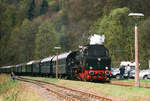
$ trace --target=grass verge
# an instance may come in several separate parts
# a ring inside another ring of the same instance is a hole
[[[78,89],[84,89],[85,91],[89,91],[95,93],[106,96],[110,96],[114,98],[125,99],[123,100],[132,101],[150,101],[149,98],[150,100],[150,89],[145,88],[141,87],[140,88],[136,87],[125,87],[113,85],[99,83],[85,82],[78,81],[66,80],[51,78],[34,77],[29,77],[29,78],[41,80],[45,81],[50,82],[56,83],[67,87],[72,87]]]
[[[26,86],[22,83],[20,83],[17,81],[11,80],[9,77],[9,75],[2,74],[1,76],[0,74],[0,101],[44,101],[42,97],[36,92],[31,90],[30,88]]]
[[[135,83],[135,80],[133,79],[126,79],[122,80],[113,80],[116,81],[127,82],[131,83]],[[144,80],[140,79],[140,83],[143,83],[150,84],[150,80]]]
[[[3,74],[1,75],[0,76],[0,95],[6,92],[10,89],[16,86],[17,86],[18,82],[15,81],[10,79],[9,76],[10,75]]]

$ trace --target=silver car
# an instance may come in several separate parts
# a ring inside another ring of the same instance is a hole
[[[130,73],[129,77],[131,78],[135,78],[135,70],[132,70]]]
[[[111,74],[113,78],[120,79],[120,72],[119,68],[112,68]],[[125,70],[124,77],[127,78],[128,76],[127,70]]]
[[[114,78],[120,79],[120,72],[119,68],[112,68],[111,72],[111,76]]]
[[[139,74],[139,77],[142,79],[150,79],[150,69],[145,69],[147,70],[141,70]]]

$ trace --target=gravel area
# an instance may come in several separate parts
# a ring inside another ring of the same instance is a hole
[[[39,86],[38,85],[27,82],[23,82],[25,86],[26,86],[38,93],[38,95],[39,95],[44,99],[41,101],[67,101],[63,99],[61,99],[61,98],[56,96],[56,95],[46,90],[46,89]],[[53,88],[53,90],[55,90],[59,91],[64,94],[66,94],[70,96],[74,96],[76,98],[80,98],[80,101],[102,101],[96,98],[91,97],[93,98],[90,97],[90,99],[87,95],[83,96],[82,94],[73,92],[67,90],[62,88],[58,88],[50,85],[45,85],[47,89],[47,86],[49,88]]]
[[[44,99],[41,101],[66,101],[64,100],[59,97],[58,97],[54,94],[50,92],[49,92],[44,88],[42,88],[39,86],[38,85],[25,82],[23,82],[23,84],[36,92]]]

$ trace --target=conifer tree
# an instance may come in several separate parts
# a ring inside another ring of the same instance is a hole
[[[48,10],[48,4],[47,0],[43,0],[43,1],[40,8],[40,15],[45,14]]]
[[[28,10],[28,19],[32,20],[34,17],[34,13],[35,5],[35,1],[33,0],[32,1]]]

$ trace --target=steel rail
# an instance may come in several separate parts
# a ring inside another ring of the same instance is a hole
[[[28,82],[33,83],[41,87],[46,89],[46,90],[51,92],[57,95],[58,96],[63,98],[69,101],[80,101],[76,98],[74,98],[70,96],[63,94],[51,89],[44,86],[43,85],[43,84],[38,83],[40,82],[34,82],[27,80],[26,80],[23,78],[19,79],[21,78],[15,78],[18,80]]]
[[[27,78],[20,77],[18,78],[26,79],[39,82],[52,85],[57,87],[69,90],[73,92],[77,92],[88,96],[91,97],[98,99],[101,101],[119,101],[117,99],[109,98],[102,96],[91,93],[82,91],[80,90],[78,90],[71,88],[63,86],[53,83],[43,81],[39,80],[35,80]],[[78,101],[78,100],[77,99],[77,101]]]

